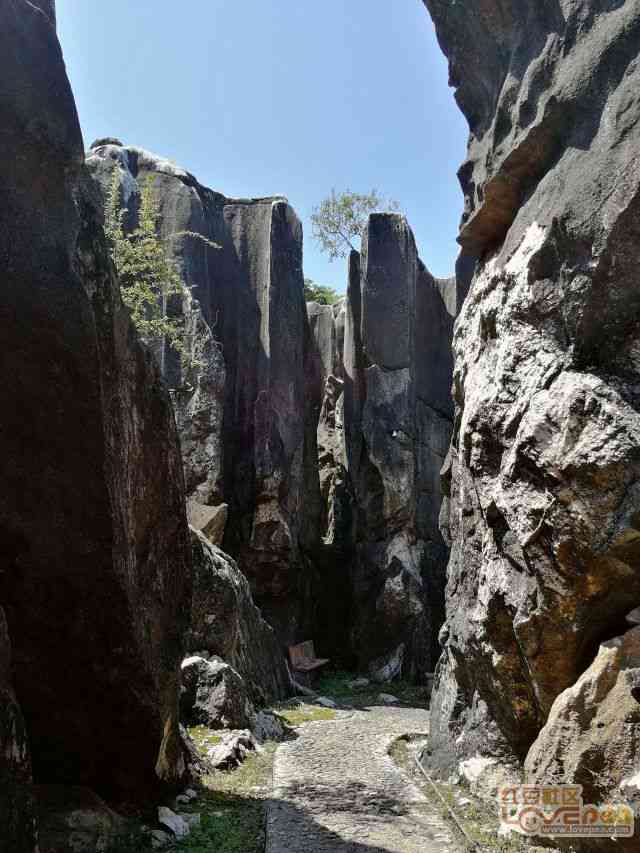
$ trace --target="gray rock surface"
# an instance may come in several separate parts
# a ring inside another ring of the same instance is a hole
[[[178,682],[190,566],[180,454],[170,401],[158,371],[137,340],[108,261],[97,194],[83,164],[83,147],[75,106],[56,35],[47,18],[27,0],[0,3],[0,180],[3,202],[0,214],[0,260],[3,294],[0,306],[0,410],[2,417],[0,520],[0,596],[12,643],[13,686],[28,730],[34,778],[40,784],[89,786],[102,795],[146,802],[163,780],[174,784],[184,771],[178,728]],[[7,714],[5,691],[0,716]]]
[[[632,807],[637,815],[640,804],[640,628],[636,628],[623,635],[603,644],[595,660],[576,682],[556,698],[543,729],[529,751],[525,764],[525,781],[529,784],[572,784],[581,786],[584,803],[602,804],[612,802],[625,802]],[[637,837],[609,843],[611,850],[637,850]]]
[[[160,227],[197,305],[173,306],[190,321],[195,308],[198,312],[194,340],[202,352],[205,371],[184,370],[175,354],[166,349],[161,355],[164,374],[173,388],[185,463],[188,496],[206,507],[228,503],[229,515],[223,544],[249,578],[256,599],[286,645],[303,638],[309,627],[303,620],[311,610],[308,604],[310,570],[305,554],[317,542],[320,506],[316,460],[314,413],[308,409],[304,375],[310,340],[303,294],[302,228],[293,210],[282,197],[235,201],[201,186],[193,176],[169,162],[139,148],[99,144],[88,153],[88,166],[106,189],[115,163],[120,166],[122,195],[130,211],[128,226],[136,224],[140,181],[152,176],[161,211]],[[218,244],[218,250],[191,236],[195,232]]]
[[[259,706],[285,698],[291,694],[290,678],[283,651],[272,628],[266,623],[253,601],[248,582],[233,560],[209,542],[202,534],[192,530],[191,535],[193,562],[193,588],[189,624],[186,640],[187,650],[193,654],[203,651],[220,657],[234,668],[244,679],[252,702]]]
[[[317,430],[317,469],[319,478],[321,510],[317,517],[320,537],[312,555],[316,571],[313,593],[314,607],[314,637],[318,654],[330,658],[340,666],[350,667],[353,662],[350,649],[351,569],[355,541],[353,491],[346,465],[344,434],[344,392],[343,364],[345,300],[341,299],[332,306],[307,303],[311,339],[310,354],[305,366],[305,379]]]
[[[117,813],[91,791],[78,786],[37,786],[38,812],[38,843],[39,853],[94,853],[99,850],[117,849],[118,843],[123,841],[129,828],[126,819]]]
[[[196,726],[205,726],[210,729],[231,728],[240,729],[248,726],[253,711],[243,679],[235,670],[220,658],[214,657],[208,660],[194,656],[185,659],[182,664],[182,690],[180,706],[182,720],[185,725]]]
[[[221,742],[207,751],[207,758],[213,767],[220,770],[232,770],[239,766],[247,757],[251,753],[260,748],[253,734],[248,730],[242,731],[226,731],[221,733]]]
[[[170,831],[174,839],[181,839],[187,837],[190,833],[190,827],[188,822],[180,815],[174,812],[166,806],[158,807],[158,823]]]
[[[561,693],[564,703],[582,702],[581,681],[600,644],[623,632],[625,615],[640,603],[640,458],[638,325],[640,298],[637,282],[640,209],[640,118],[638,46],[640,42],[640,9],[636,2],[563,0],[554,3],[426,0],[449,61],[451,81],[470,125],[469,158],[459,172],[467,203],[459,241],[478,264],[454,332],[456,422],[446,474],[450,511],[443,527],[453,544],[448,573],[445,651],[438,667],[432,707],[432,762],[448,769],[477,756],[520,768]],[[610,752],[604,752],[600,773],[615,775]],[[582,715],[567,705],[563,713]]]
[[[356,538],[357,550],[351,573],[354,602],[352,642],[360,668],[371,664],[374,675],[402,650],[401,668],[406,676],[420,678],[434,667],[436,652],[436,636],[443,618],[443,589],[447,550],[437,525],[442,502],[439,473],[446,456],[452,425],[452,412],[449,400],[452,367],[450,346],[456,301],[456,281],[439,282],[430,275],[418,257],[414,237],[405,219],[397,214],[373,214],[363,240],[362,258],[352,255],[346,311],[344,355],[344,434],[346,465],[357,504]]]
[[[55,28],[56,24],[56,11],[55,0],[30,0],[31,4],[32,5],[37,7],[43,11]]]

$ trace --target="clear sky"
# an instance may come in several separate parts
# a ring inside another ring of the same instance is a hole
[[[455,237],[463,203],[455,172],[465,156],[467,128],[447,85],[447,68],[422,0],[109,0],[57,0],[58,28],[87,146],[97,137],[113,136],[170,158],[195,175],[201,183],[233,197],[285,195],[301,217],[305,231],[305,275],[320,283],[345,290],[345,262],[330,263],[313,243],[309,218],[313,208],[334,188],[366,192],[373,187],[399,202],[415,233],[423,262],[439,277],[451,274],[457,252]]]

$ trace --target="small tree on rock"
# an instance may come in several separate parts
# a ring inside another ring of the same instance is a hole
[[[330,194],[318,207],[314,208],[311,218],[314,236],[323,251],[328,253],[330,260],[346,257],[350,251],[359,249],[359,244],[368,222],[369,215],[374,212],[385,210],[396,212],[400,209],[398,203],[392,200],[387,200],[380,196],[375,189],[367,194],[359,194],[347,190],[339,194],[333,189]]]

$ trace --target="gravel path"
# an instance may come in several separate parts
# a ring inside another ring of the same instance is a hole
[[[429,712],[419,709],[376,707],[352,712],[339,711],[335,721],[307,723],[297,730],[297,738],[281,745],[276,754],[274,772],[274,792],[268,808],[266,853],[408,853],[459,853],[460,849],[440,812],[396,766],[387,753],[389,746],[399,735],[427,733]]]

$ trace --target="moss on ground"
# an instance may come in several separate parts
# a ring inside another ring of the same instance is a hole
[[[282,718],[287,725],[294,727],[302,724],[306,722],[325,721],[336,719],[336,714],[334,710],[307,703],[303,701],[294,700],[277,706],[274,710],[277,715]]]
[[[215,746],[221,742],[222,738],[214,731],[202,725],[188,728],[188,733],[201,754],[205,755],[207,750]]]

